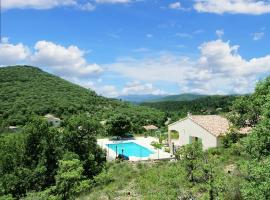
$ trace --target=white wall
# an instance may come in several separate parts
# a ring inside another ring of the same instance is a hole
[[[202,139],[203,148],[206,149],[213,147],[217,147],[218,143],[217,142],[217,138],[206,130],[201,127],[188,118],[184,119],[185,120],[180,121],[168,126],[168,128],[169,132],[173,130],[177,131],[179,134],[179,140],[176,145],[178,145],[182,146],[188,144],[189,144],[189,138],[190,136],[197,137],[201,139]]]
[[[48,123],[55,127],[59,127],[61,122],[60,120],[56,119],[48,119],[48,121],[47,119]]]

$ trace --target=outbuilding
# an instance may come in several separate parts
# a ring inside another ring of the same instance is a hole
[[[47,114],[44,116],[47,120],[47,121],[51,126],[58,127],[60,126],[61,122],[60,118],[58,118],[51,114]]]

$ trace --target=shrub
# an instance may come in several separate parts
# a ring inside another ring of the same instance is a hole
[[[79,194],[89,189],[91,185],[91,184],[90,180],[86,180],[83,175],[83,167],[81,162],[77,159],[72,159],[70,160],[60,160],[59,163],[59,169],[58,169],[56,177],[55,176],[56,182],[56,192],[61,198],[62,199],[72,199],[76,197]]]
[[[176,154],[176,158],[181,161],[186,171],[187,175],[187,179],[191,182],[197,182],[199,178],[201,172],[199,169],[202,165],[202,159],[204,155],[202,147],[202,143],[198,142],[194,142],[194,143],[183,146],[177,150]]]
[[[167,147],[165,148],[165,152],[170,153],[170,149],[171,148]]]
[[[222,143],[225,148],[229,148],[231,145],[236,143],[240,140],[241,136],[236,130],[237,129],[231,128],[230,129],[226,135],[224,137],[223,135],[222,142]]]
[[[98,186],[99,185],[105,186],[106,185],[113,181],[114,181],[114,179],[111,173],[108,171],[103,170],[101,173],[94,177],[95,184]]]

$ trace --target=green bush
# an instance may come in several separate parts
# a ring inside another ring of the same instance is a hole
[[[11,196],[13,195],[3,195],[5,196],[0,196],[0,200],[14,200],[16,199]]]
[[[95,184],[98,186],[105,186],[111,182],[114,181],[113,175],[109,172],[111,171],[106,171],[104,170],[96,176],[94,178]]]
[[[165,152],[170,153],[170,149],[171,148],[167,147],[165,148]]]
[[[91,181],[86,179],[83,175],[83,166],[79,159],[72,159],[70,160],[60,160],[59,163],[59,169],[58,169],[56,177],[55,176],[56,182],[55,193],[62,199],[75,199],[79,194],[88,190],[89,190],[92,185]]]

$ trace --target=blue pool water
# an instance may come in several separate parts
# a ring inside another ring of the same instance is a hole
[[[126,142],[128,143],[123,143],[107,144],[108,147],[115,152],[117,147],[117,154],[122,154],[122,150],[123,148],[123,153],[124,155],[130,157],[128,156],[143,157],[148,157],[149,155],[155,153],[150,150],[144,147],[133,142]]]

